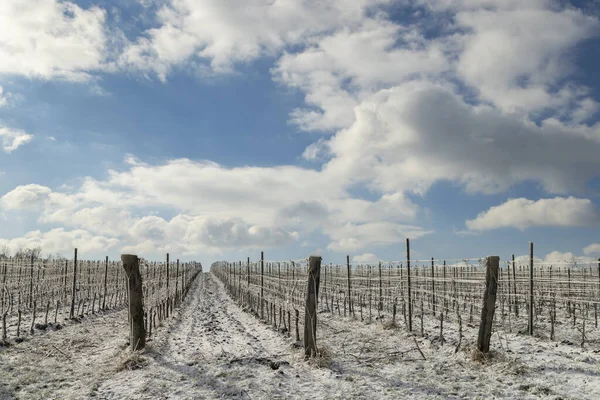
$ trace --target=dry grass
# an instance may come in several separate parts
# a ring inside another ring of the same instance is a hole
[[[330,368],[332,364],[333,359],[333,355],[329,348],[325,346],[318,347],[318,353],[316,357],[312,357],[308,359],[308,364],[317,368]]]
[[[464,351],[468,353],[470,360],[476,362],[483,364],[494,362],[501,362],[507,360],[505,354],[496,350],[492,350],[487,353],[480,352],[475,343],[471,345],[464,347]]]
[[[124,370],[133,370],[140,369],[145,366],[148,362],[147,358],[142,355],[143,351],[134,351],[126,350],[118,360],[116,368],[116,372],[120,372]]]
[[[382,328],[385,330],[395,330],[398,328],[398,324],[395,321],[391,320],[386,322],[382,325]]]

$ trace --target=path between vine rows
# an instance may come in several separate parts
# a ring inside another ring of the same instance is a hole
[[[472,360],[467,350],[456,353],[452,326],[445,328],[448,341],[443,347],[432,337],[413,336],[402,330],[385,330],[378,321],[370,324],[325,313],[319,314],[319,341],[332,355],[331,365],[318,367],[305,362],[299,349],[292,348],[293,341],[244,311],[227,295],[223,286],[214,276],[204,273],[196,280],[181,310],[156,332],[149,344],[141,369],[116,371],[121,361],[127,357],[127,316],[124,310],[93,316],[60,331],[37,335],[22,343],[0,351],[0,399],[348,399],[414,398],[425,399],[470,399],[511,398],[600,399],[600,355],[591,348],[587,349],[511,334],[502,338],[508,345],[497,360],[483,364]],[[474,329],[465,326],[466,338],[462,348],[468,348],[470,335]],[[426,322],[426,332],[436,332],[435,322]],[[415,347],[415,340],[425,357],[424,361]]]

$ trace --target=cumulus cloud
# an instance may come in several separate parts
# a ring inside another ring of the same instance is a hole
[[[583,250],[585,255],[598,254],[600,254],[600,243],[596,243],[586,246]]]
[[[0,87],[0,107],[4,107],[4,106],[8,105],[8,97],[10,94],[4,92],[4,89],[1,85]]]
[[[165,2],[156,15],[160,27],[150,29],[127,48],[121,57],[121,63],[133,69],[155,73],[164,80],[174,66],[191,63],[201,67],[208,63],[210,70],[216,72],[231,72],[236,63],[247,62],[264,55],[274,55],[287,45],[307,43],[308,38],[328,32],[342,26],[355,24],[361,21],[367,8],[382,3],[388,3],[388,0],[359,0],[355,1],[337,0],[328,2],[312,1],[279,1],[249,0],[241,8],[238,2],[231,0],[174,0]]]
[[[562,193],[582,189],[587,181],[598,174],[600,163],[596,155],[600,150],[600,140],[555,122],[538,126],[518,118],[506,115],[491,107],[469,105],[448,87],[417,81],[377,93],[371,99],[355,109],[356,121],[352,126],[339,132],[327,142],[333,157],[324,167],[324,172],[339,179],[370,183],[370,187],[382,191],[411,191],[424,194],[435,181],[448,180],[462,183],[469,193],[501,193],[516,183],[527,181],[540,182],[545,190],[551,193]],[[578,154],[578,163],[573,162],[573,154]]]
[[[571,197],[565,198],[558,197],[550,199],[530,200],[523,198],[511,199],[502,204],[479,214],[475,219],[466,221],[466,226],[471,230],[481,231],[507,227],[514,227],[521,230],[534,226],[584,226],[598,222],[598,216],[591,200]]]
[[[106,60],[107,40],[104,24],[107,12],[98,7],[83,8],[69,1],[47,0],[36,1],[35,12],[20,0],[3,0],[0,5],[0,74],[13,74],[46,79],[57,78],[75,81],[87,80],[90,76],[88,71],[100,69]]]
[[[30,184],[28,185],[22,185],[17,187],[0,198],[0,204],[3,209],[24,209],[40,207],[48,198],[52,191],[49,187],[36,184]]]
[[[578,265],[594,264],[598,261],[594,258],[583,256],[579,256],[571,252],[563,252],[555,250],[542,257],[534,256],[534,265],[544,265],[548,266],[553,265],[565,265],[569,266]],[[530,261],[530,255],[520,255],[515,257],[515,263],[518,265],[529,265]]]
[[[384,246],[396,244],[400,243],[408,237],[413,239],[417,239],[432,232],[416,226],[398,224],[387,222],[371,222],[367,223],[359,224],[350,223],[339,226],[328,226],[323,229],[333,240],[328,246],[329,250],[340,252],[352,252],[371,247]]]
[[[87,253],[98,251],[107,251],[119,245],[119,240],[115,238],[109,238],[101,236],[96,236],[84,230],[76,230],[68,231],[63,228],[56,228],[43,233],[39,230],[32,231],[19,238],[7,239],[0,239],[0,246],[7,246],[12,254],[20,249],[27,248],[41,247],[43,252],[47,254],[64,253],[62,254],[70,253],[75,248],[82,252]]]
[[[1,125],[0,126],[0,141],[2,144],[3,149],[6,153],[10,153],[15,150],[21,146],[26,144],[33,140],[33,135],[27,133],[21,130],[15,129],[10,129]]]
[[[428,233],[418,227],[404,224],[415,219],[421,209],[400,193],[382,195],[378,200],[368,201],[349,197],[342,182],[334,182],[321,172],[295,167],[261,168],[252,167],[228,168],[209,162],[195,162],[185,159],[173,160],[161,165],[150,165],[140,161],[130,162],[132,157],[128,154],[125,171],[111,170],[107,180],[85,179],[80,187],[66,191],[55,191],[40,185],[19,186],[2,197],[1,201],[4,209],[39,208],[38,223],[65,226],[88,231],[97,235],[117,238],[129,249],[153,245],[157,251],[174,247],[183,252],[217,252],[224,249],[283,246],[315,230],[323,231],[332,238],[332,247],[349,249],[348,240],[360,240],[354,249],[404,240],[402,234],[419,235]],[[175,214],[171,219],[146,214],[148,209]],[[306,191],[319,193],[319,200],[311,201],[304,200]]]
[[[494,9],[484,8],[458,10],[455,16],[456,26],[466,29],[466,33],[460,36],[461,51],[458,57],[457,72],[469,84],[476,88],[483,99],[490,101],[507,112],[522,111],[527,112],[569,107],[571,102],[590,101],[585,90],[572,84],[562,85],[556,88],[556,83],[574,71],[569,57],[565,57],[575,44],[600,34],[600,23],[596,17],[585,15],[582,11],[569,8],[561,9],[553,8],[549,2],[522,2]],[[493,4],[500,5],[500,1]]]
[[[369,253],[364,253],[364,254],[353,256],[352,261],[353,263],[362,264],[375,264],[381,261],[375,254]]]

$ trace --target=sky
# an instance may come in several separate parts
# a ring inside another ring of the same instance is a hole
[[[326,263],[344,263],[347,254],[356,264],[405,259],[405,238],[410,238],[412,259],[461,259],[498,255],[503,260],[527,254],[532,240],[536,257],[549,262],[575,259],[585,263],[600,258],[600,35],[600,3],[593,1],[525,0],[159,0],[37,1],[3,0],[0,4],[0,248],[13,253],[21,248],[40,246],[45,254],[70,256],[77,246],[80,258],[92,259],[129,253],[154,261],[165,258],[201,261],[205,267],[218,260],[257,260],[262,249],[267,260],[294,260],[318,253]]]

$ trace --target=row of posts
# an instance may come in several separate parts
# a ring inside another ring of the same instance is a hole
[[[486,270],[485,287],[482,305],[481,318],[477,343],[478,349],[482,352],[488,352],[490,344],[496,301],[499,276],[499,256],[488,256],[485,262]],[[318,299],[318,291],[320,275],[321,258],[310,256],[309,261],[308,288],[306,294],[305,335],[305,352],[307,356],[316,352],[316,347],[314,347],[316,331],[316,306]],[[534,313],[534,261],[533,242],[530,242],[529,265],[528,335],[533,335],[534,331],[533,317]],[[407,322],[409,331],[413,332],[413,313],[411,273],[410,241],[407,237],[406,245],[407,292],[408,308],[408,317]],[[261,251],[260,268],[260,317],[264,320],[264,253]],[[349,256],[346,256],[347,278],[347,286],[350,314],[353,310],[351,278],[351,268]],[[435,313],[434,261],[432,257],[432,278],[433,312]],[[247,277],[249,286],[250,272],[250,259],[248,257],[247,266],[248,270]],[[513,276],[515,273],[515,259],[513,254],[512,258]],[[513,287],[516,296],[516,279],[514,279]],[[600,260],[599,258],[598,271],[600,277]],[[380,293],[382,288],[380,279]],[[379,273],[381,279],[381,267]]]

